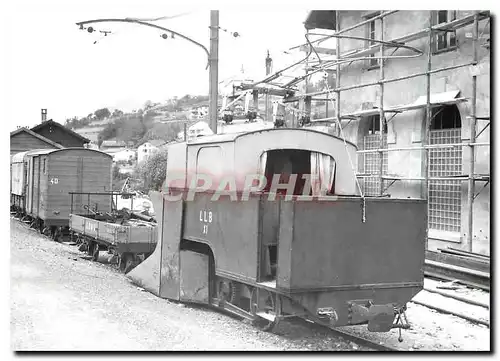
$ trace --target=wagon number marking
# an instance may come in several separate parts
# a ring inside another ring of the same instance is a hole
[[[50,183],[53,184],[58,184],[58,178],[51,178]]]
[[[200,210],[200,214],[199,219],[200,221],[203,225],[202,234],[208,234],[208,224],[212,223],[212,217],[213,219],[212,212],[213,211]]]

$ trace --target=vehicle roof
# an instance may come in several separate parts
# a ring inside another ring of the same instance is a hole
[[[292,131],[297,132],[308,132],[321,134],[328,137],[334,138],[338,140],[343,141],[343,139],[339,137],[323,132],[317,130],[305,128],[265,128],[252,131],[233,133],[221,134],[205,136],[197,138],[188,142],[188,146],[193,145],[207,144],[216,143],[229,142],[233,142],[240,137],[242,137],[253,134],[265,132],[274,132],[278,133],[283,132],[288,132]],[[346,143],[353,146],[357,148],[355,144],[346,140]]]

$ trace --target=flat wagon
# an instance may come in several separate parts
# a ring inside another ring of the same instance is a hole
[[[157,233],[156,224],[152,221],[145,221],[137,219],[120,220],[117,224],[110,220],[100,220],[88,215],[69,214],[69,228],[77,243],[83,243],[88,254],[92,256],[92,260],[97,261],[99,257],[99,252],[104,250],[117,259],[119,266],[122,271],[127,272],[148,257],[154,251],[157,241]]]
[[[298,316],[332,327],[361,324],[367,324],[369,331],[386,332],[394,328],[408,328],[404,315],[406,303],[423,288],[426,227],[426,202],[420,199],[394,199],[362,196],[356,183],[356,146],[329,134],[303,129],[269,129],[241,134],[232,134],[204,137],[188,143],[178,143],[169,147],[166,188],[160,193],[151,193],[158,223],[158,244],[152,255],[128,274],[132,281],[160,297],[216,306],[252,320],[263,329],[268,330],[285,317]]]

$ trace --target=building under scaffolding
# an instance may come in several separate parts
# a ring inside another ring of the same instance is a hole
[[[271,83],[283,92],[283,103],[301,114],[287,126],[299,126],[299,119],[306,127],[322,122],[335,126],[335,132],[358,145],[358,176],[364,196],[422,197],[428,199],[428,246],[430,250],[452,244],[465,250],[488,254],[490,249],[490,130],[490,12],[480,11],[359,11],[311,11],[305,23],[307,31],[305,43],[296,47],[306,54],[300,62],[271,74],[262,81],[247,85],[247,89],[257,90],[258,86],[265,87]],[[325,105],[324,119],[311,119],[311,111],[316,101]],[[322,89],[311,89],[311,77],[322,73],[326,80]],[[286,71],[300,63],[305,67],[305,75],[295,73],[293,78],[285,78]]]

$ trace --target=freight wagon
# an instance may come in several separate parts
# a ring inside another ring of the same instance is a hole
[[[30,222],[33,227],[57,239],[67,232],[71,205],[69,192],[110,192],[112,188],[111,172],[112,168],[112,157],[105,153],[87,148],[67,148],[63,149],[36,150],[15,154],[11,160],[11,208]],[[92,208],[107,212],[111,211],[111,200],[107,195],[93,198]],[[87,200],[80,195],[75,197],[74,204],[77,209],[82,209]]]
[[[299,316],[330,327],[366,324],[370,331],[381,332],[409,327],[404,316],[407,302],[423,288],[426,227],[426,204],[424,200],[365,197],[360,194],[356,179],[356,146],[329,134],[306,129],[280,129],[202,137],[188,143],[170,145],[165,190],[151,194],[158,223],[158,244],[152,255],[127,274],[132,281],[160,297],[215,306],[252,320],[264,330],[270,330],[284,317]],[[286,195],[280,195],[280,187],[284,188]]]

